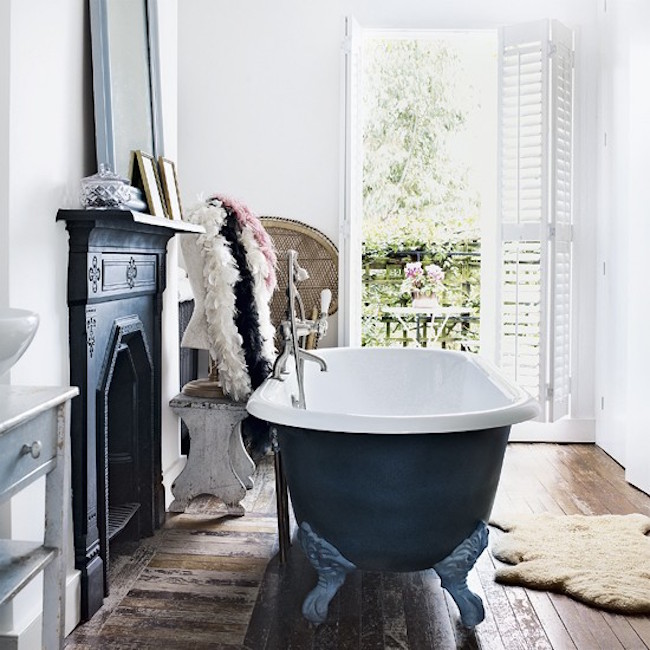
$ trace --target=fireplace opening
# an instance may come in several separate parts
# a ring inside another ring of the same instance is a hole
[[[109,506],[108,523],[108,537],[110,541],[125,528],[132,520],[137,524],[137,520],[134,516],[140,508],[139,467],[139,443],[137,409],[138,401],[138,377],[133,357],[127,345],[122,344],[117,352],[117,357],[108,397],[108,487]],[[139,537],[138,526],[133,535]]]
[[[143,324],[137,315],[132,315],[116,319],[113,326],[103,368],[103,378],[98,387],[98,472],[98,503],[104,506],[100,516],[100,552],[104,560],[104,572],[108,572],[108,547],[111,542],[136,540],[153,534],[155,526],[154,471],[153,461],[154,433],[153,366]]]

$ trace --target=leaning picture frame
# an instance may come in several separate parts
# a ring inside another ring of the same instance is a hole
[[[158,162],[161,183],[169,219],[182,220],[182,207],[175,163],[171,160],[160,155]]]
[[[129,177],[133,186],[143,190],[150,214],[158,217],[167,218],[167,213],[161,191],[155,158],[151,155],[140,150],[133,150],[131,156]]]

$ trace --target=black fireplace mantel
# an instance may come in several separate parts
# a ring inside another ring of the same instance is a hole
[[[161,218],[128,210],[59,210],[56,220],[65,221],[69,236],[68,291],[70,358],[70,383],[79,387],[81,397],[72,403],[71,438],[75,563],[81,574],[81,618],[86,621],[100,608],[108,590],[109,541],[115,536],[128,534],[130,539],[150,535],[161,525],[165,514],[161,461],[161,333],[162,297],[166,284],[166,245],[170,238],[180,233],[202,233],[204,228],[186,222]]]

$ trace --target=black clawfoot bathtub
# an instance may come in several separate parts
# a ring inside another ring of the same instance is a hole
[[[271,423],[279,444],[296,519],[300,544],[318,573],[318,583],[303,603],[303,615],[315,624],[325,620],[329,603],[349,572],[355,569],[406,572],[433,568],[460,609],[462,623],[470,628],[484,619],[481,599],[467,589],[466,576],[487,544],[487,522],[493,504],[511,425],[537,416],[538,404],[523,391],[505,381],[498,372],[475,355],[439,350],[343,348],[318,351],[329,367],[325,373],[310,365],[305,368],[306,410],[292,407],[291,396],[296,393],[296,379],[292,373],[283,381],[269,379],[250,397],[248,412]]]

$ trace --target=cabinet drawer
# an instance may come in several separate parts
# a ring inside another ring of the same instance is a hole
[[[37,476],[50,470],[56,461],[56,437],[57,433],[56,410],[51,409],[26,422],[5,432],[0,435],[0,500],[31,481]],[[23,453],[23,445],[31,448],[34,442],[40,443],[40,453],[36,459],[30,453]]]

